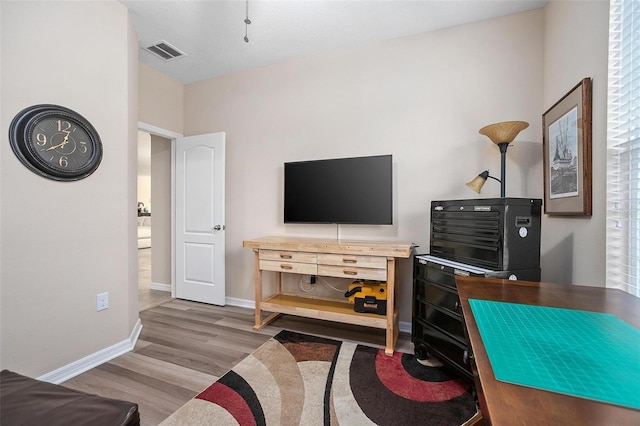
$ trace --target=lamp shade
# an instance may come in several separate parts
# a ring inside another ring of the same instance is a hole
[[[488,171],[484,171],[477,176],[469,182],[465,184],[471,189],[479,194],[480,194],[482,188],[486,181],[489,176],[489,172]]]
[[[520,121],[507,121],[498,123],[491,124],[484,127],[479,130],[479,133],[484,135],[490,138],[492,142],[496,144],[512,142],[518,134],[520,132],[529,126],[528,122]]]

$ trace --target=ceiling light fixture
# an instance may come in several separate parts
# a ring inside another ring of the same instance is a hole
[[[248,25],[251,24],[251,20],[249,19],[248,12],[248,0],[246,0],[246,16],[244,21],[245,25],[245,33],[244,40],[247,44],[249,42],[248,33]]]

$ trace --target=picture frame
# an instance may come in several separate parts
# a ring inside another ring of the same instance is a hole
[[[592,216],[592,78],[584,78],[573,88],[542,115],[543,133],[544,207],[544,214],[563,216]]]

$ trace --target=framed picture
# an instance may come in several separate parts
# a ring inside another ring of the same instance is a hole
[[[592,91],[590,78],[585,78],[543,114],[542,118],[543,126],[544,194],[544,213],[550,215],[583,216],[592,216],[592,132],[591,128],[592,112]]]

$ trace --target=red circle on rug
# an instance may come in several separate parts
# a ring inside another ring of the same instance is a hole
[[[216,404],[228,411],[231,415],[240,425],[247,426],[256,426],[256,421],[247,403],[242,396],[238,394],[235,390],[219,382],[214,382],[211,386],[198,395],[196,397]]]
[[[376,356],[376,372],[378,377],[385,387],[395,394],[404,398],[415,401],[424,402],[439,402],[458,397],[466,392],[467,386],[463,385],[464,381],[458,379],[441,382],[430,382],[421,380],[412,376],[406,371],[401,362],[403,353],[398,352],[394,352],[393,356],[387,356],[384,352],[384,350],[380,350]]]

